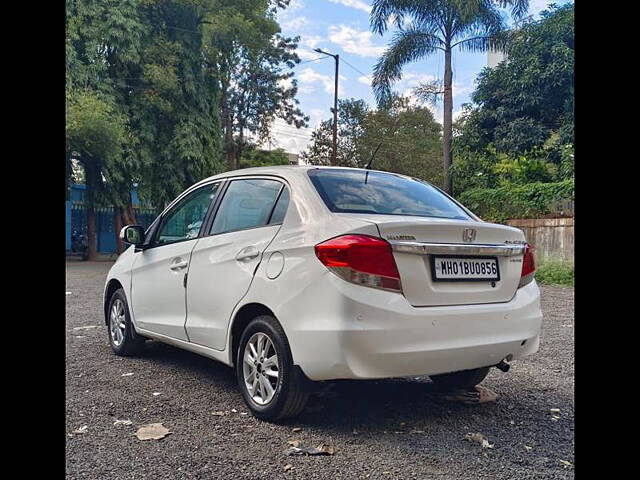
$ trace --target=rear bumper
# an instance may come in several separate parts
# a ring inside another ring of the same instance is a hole
[[[369,289],[347,283],[329,273],[310,293],[299,297],[303,304],[296,308],[299,315],[294,321],[286,322],[286,332],[290,340],[294,361],[311,380],[384,378],[436,374],[494,365],[506,357],[512,360],[538,351],[542,317],[539,290],[535,281],[518,290],[512,301],[493,304],[413,308],[403,296],[395,293]]]

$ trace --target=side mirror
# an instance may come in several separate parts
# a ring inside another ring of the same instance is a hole
[[[136,225],[127,225],[121,229],[120,233],[120,237],[125,243],[132,244],[136,246],[140,246],[143,244],[145,237],[145,232],[143,227]]]

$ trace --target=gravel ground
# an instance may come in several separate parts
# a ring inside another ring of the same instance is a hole
[[[223,478],[386,479],[428,478],[449,479],[481,479],[574,478],[574,342],[573,288],[542,287],[544,321],[542,345],[538,354],[514,363],[507,375],[493,368],[483,385],[500,395],[496,402],[471,405],[448,401],[433,392],[427,379],[365,382],[336,382],[326,395],[313,399],[300,417],[280,425],[261,422],[248,414],[230,368],[200,356],[155,342],[147,342],[145,352],[137,358],[120,358],[111,353],[101,311],[102,289],[110,263],[67,262],[66,373],[66,478],[99,479]],[[330,444],[339,450],[333,456],[286,456],[287,441],[298,439],[307,445]],[[160,422],[172,432],[162,440],[140,441],[133,435],[140,425]],[[483,433],[494,448],[486,448],[465,440],[465,433]],[[133,424],[113,426],[115,419],[130,420]],[[71,433],[86,424],[86,434]],[[287,463],[294,467],[285,472]]]

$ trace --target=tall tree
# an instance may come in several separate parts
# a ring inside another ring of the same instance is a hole
[[[217,73],[217,83],[220,94],[220,112],[223,135],[223,149],[229,170],[238,168],[242,150],[249,144],[248,135],[263,141],[269,138],[271,125],[276,118],[284,119],[288,124],[298,127],[306,126],[308,119],[297,106],[297,84],[292,70],[300,60],[295,51],[298,39],[281,36],[276,17],[277,8],[285,8],[289,1],[251,0],[228,0],[228,5],[224,5],[212,19],[208,32],[211,37],[211,46],[207,56],[208,63]]]
[[[340,166],[363,167],[371,160],[373,153],[377,151],[372,167],[376,169],[395,172],[425,179],[440,185],[442,181],[441,167],[439,168],[438,153],[441,149],[441,128],[427,107],[411,105],[409,99],[393,95],[384,106],[377,109],[370,109],[363,100],[348,99],[339,101],[338,116],[338,137],[337,162]],[[312,134],[312,141],[308,148],[302,155],[303,160],[312,164],[329,165],[332,148],[332,121],[326,120]]]
[[[507,50],[508,62],[502,62],[493,68],[485,68],[478,77],[476,90],[472,93],[473,108],[468,111],[460,137],[456,141],[479,151],[492,143],[498,152],[514,155],[523,154],[557,140],[559,144],[573,144],[574,60],[574,6],[570,4],[560,7],[553,6],[542,12],[540,21],[526,23],[516,32]]]
[[[434,84],[426,88],[434,93],[444,93],[443,132],[443,150],[444,188],[448,193],[452,193],[452,184],[449,170],[452,163],[451,145],[452,141],[452,110],[453,106],[452,85],[452,54],[454,49],[481,51],[504,48],[508,38],[505,19],[499,8],[511,7],[511,14],[516,19],[522,18],[527,12],[529,0],[374,0],[371,13],[371,27],[373,31],[382,34],[387,31],[390,21],[396,26],[397,31],[392,38],[389,46],[377,63],[374,69],[373,90],[379,102],[384,102],[389,97],[391,84],[401,78],[403,68],[406,64],[437,53],[441,51],[444,55],[444,69],[443,90],[434,89]]]

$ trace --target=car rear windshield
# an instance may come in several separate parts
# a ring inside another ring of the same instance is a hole
[[[470,220],[469,215],[459,206],[437,189],[425,182],[388,173],[374,171],[338,169],[311,169],[308,173],[313,184],[329,209],[337,213],[357,213],[419,216],[453,219]]]

